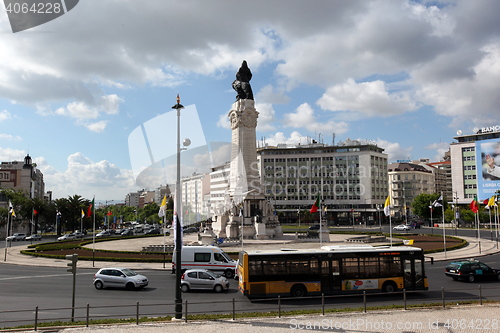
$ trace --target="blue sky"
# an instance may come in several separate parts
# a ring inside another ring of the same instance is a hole
[[[335,143],[350,138],[372,140],[385,149],[390,160],[428,158],[439,161],[459,129],[470,135],[473,127],[499,124],[500,48],[500,1],[465,1],[320,0],[312,2],[303,0],[246,1],[103,0],[99,1],[81,1],[68,13],[52,21],[22,32],[12,33],[5,9],[0,7],[0,161],[22,160],[28,152],[44,175],[47,190],[53,191],[55,198],[75,195],[102,200],[123,201],[125,194],[145,187],[137,183],[133,174],[128,137],[142,124],[171,110],[179,93],[183,105],[195,108],[207,142],[230,141],[227,114],[236,97],[230,83],[244,58],[253,72],[252,86],[259,115],[257,138],[265,138],[267,143],[306,143],[310,137],[331,144],[335,132]],[[175,123],[158,124],[158,131],[175,132]],[[168,140],[164,144],[167,151],[175,148],[175,142]],[[181,119],[189,124],[192,119]]]

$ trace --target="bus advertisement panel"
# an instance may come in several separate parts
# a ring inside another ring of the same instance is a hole
[[[500,190],[500,139],[496,139],[476,141],[476,155],[477,187],[478,199],[480,201],[491,198],[497,190]]]
[[[398,246],[394,247],[384,246],[324,246],[320,249],[298,250],[289,249],[278,251],[265,250],[245,251],[240,252],[238,265],[239,289],[243,294],[250,298],[277,296],[285,296],[300,297],[308,295],[355,293],[366,291],[375,291],[392,292],[403,289],[410,290],[427,290],[428,286],[424,268],[424,255],[422,249],[410,246]]]

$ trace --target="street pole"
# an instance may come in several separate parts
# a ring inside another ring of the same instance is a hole
[[[177,104],[171,108],[177,110],[177,158],[176,165],[177,169],[176,182],[176,212],[174,212],[176,220],[175,223],[175,252],[176,256],[175,265],[176,278],[175,289],[175,320],[182,320],[182,306],[181,285],[182,269],[181,265],[182,261],[181,257],[182,249],[182,241],[181,224],[179,211],[181,208],[181,194],[180,171],[180,155],[181,151],[180,142],[180,110],[184,109],[183,105],[180,104],[180,98],[177,94]]]

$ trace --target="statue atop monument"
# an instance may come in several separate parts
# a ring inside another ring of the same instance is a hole
[[[252,89],[250,83],[249,83],[252,77],[252,73],[248,67],[247,62],[244,60],[241,66],[236,74],[236,80],[233,81],[232,85],[233,89],[237,92],[236,100],[244,99],[248,99],[253,100],[253,94]]]

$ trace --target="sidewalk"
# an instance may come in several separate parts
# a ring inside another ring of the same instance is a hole
[[[496,241],[481,239],[480,244],[475,237],[459,237],[470,243],[465,247],[457,250],[434,253],[425,256],[430,260],[431,256],[436,261],[443,261],[461,259],[468,259],[492,254],[500,252],[499,245]],[[241,244],[229,246],[221,245],[222,249],[227,252],[237,252],[243,250],[264,249],[273,249],[278,250],[284,248],[304,249],[313,248],[320,248],[321,244],[317,241],[313,242],[296,242],[294,235],[284,235],[282,239],[260,240],[244,240],[243,247]],[[41,266],[50,267],[62,267],[66,266],[67,261],[63,259],[54,259],[28,256],[20,253],[21,250],[27,249],[27,245],[14,245],[7,249],[7,256],[4,252],[0,253],[0,264],[5,263],[21,265]],[[153,238],[141,238],[109,241],[95,243],[95,249],[129,251],[141,251],[143,246],[163,244],[163,237],[157,237]],[[84,268],[94,268],[118,266],[123,266],[124,262],[109,262],[80,260],[77,267]],[[130,262],[125,265],[133,269],[170,269],[170,263],[150,263]],[[360,243],[347,243],[345,240],[354,236],[352,235],[340,234],[330,234],[330,242],[323,242],[323,245],[350,245],[355,246]],[[184,236],[184,245],[190,245],[197,244],[197,235],[189,234]],[[389,244],[390,240],[380,243],[370,243],[370,245],[376,246]],[[173,244],[173,237],[166,237],[166,244]],[[92,249],[93,245],[89,243],[86,247]],[[400,239],[394,239],[394,242],[400,242]]]

